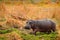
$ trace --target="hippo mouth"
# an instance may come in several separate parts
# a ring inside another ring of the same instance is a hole
[[[30,28],[28,27],[24,27],[24,29],[26,29],[30,30]]]

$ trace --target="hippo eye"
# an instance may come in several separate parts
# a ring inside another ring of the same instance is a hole
[[[32,24],[32,22],[29,22],[29,24]]]

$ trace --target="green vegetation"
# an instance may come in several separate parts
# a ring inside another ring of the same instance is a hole
[[[1,19],[0,17],[0,22],[2,22],[6,21],[6,18],[2,17]]]
[[[25,40],[43,40],[41,39],[48,40],[56,40],[57,36],[57,32],[53,32],[50,34],[42,33],[38,32],[36,33],[37,35],[36,36],[32,34],[28,34],[22,33],[23,32],[15,29],[14,28],[15,32],[16,32]]]
[[[7,33],[12,32],[12,31],[11,27],[10,29],[2,30],[0,30],[0,34],[4,34]]]
[[[14,28],[10,29],[6,30],[0,30],[0,33],[5,34],[6,33],[11,33],[11,30],[13,32],[14,31],[22,37],[20,38],[23,38],[25,40],[43,40],[41,39],[46,40],[56,40],[57,36],[57,32],[53,32],[50,34],[43,33],[37,32],[36,34],[38,35],[28,34],[29,33],[26,34],[21,31]],[[0,40],[6,40],[6,38],[4,37],[0,37]],[[10,30],[10,32],[8,31]]]
[[[56,33],[51,33],[51,34],[44,34],[43,32],[42,34],[38,34],[35,36],[35,35],[31,35],[31,34],[22,34],[22,37],[24,40],[40,40],[41,39],[41,40],[44,39],[44,40],[55,40],[57,36]],[[43,35],[42,35],[43,34]]]
[[[4,36],[2,36],[1,38],[0,36],[0,40],[8,40],[8,38]]]

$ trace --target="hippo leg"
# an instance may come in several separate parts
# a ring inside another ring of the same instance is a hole
[[[56,29],[54,28],[52,28],[52,30],[54,33]]]
[[[50,34],[51,33],[51,29],[50,31],[47,31],[47,34]]]
[[[36,35],[36,33],[38,30],[37,29],[33,29],[33,32],[30,33]]]

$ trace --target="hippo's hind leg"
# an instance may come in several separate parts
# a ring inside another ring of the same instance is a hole
[[[51,23],[51,29],[54,33],[56,30],[56,24],[52,22]]]
[[[52,31],[55,32],[56,28],[52,28]]]
[[[51,29],[54,33],[56,30],[56,26],[54,24]]]
[[[51,29],[50,31],[47,31],[47,34],[50,34],[51,33]]]

